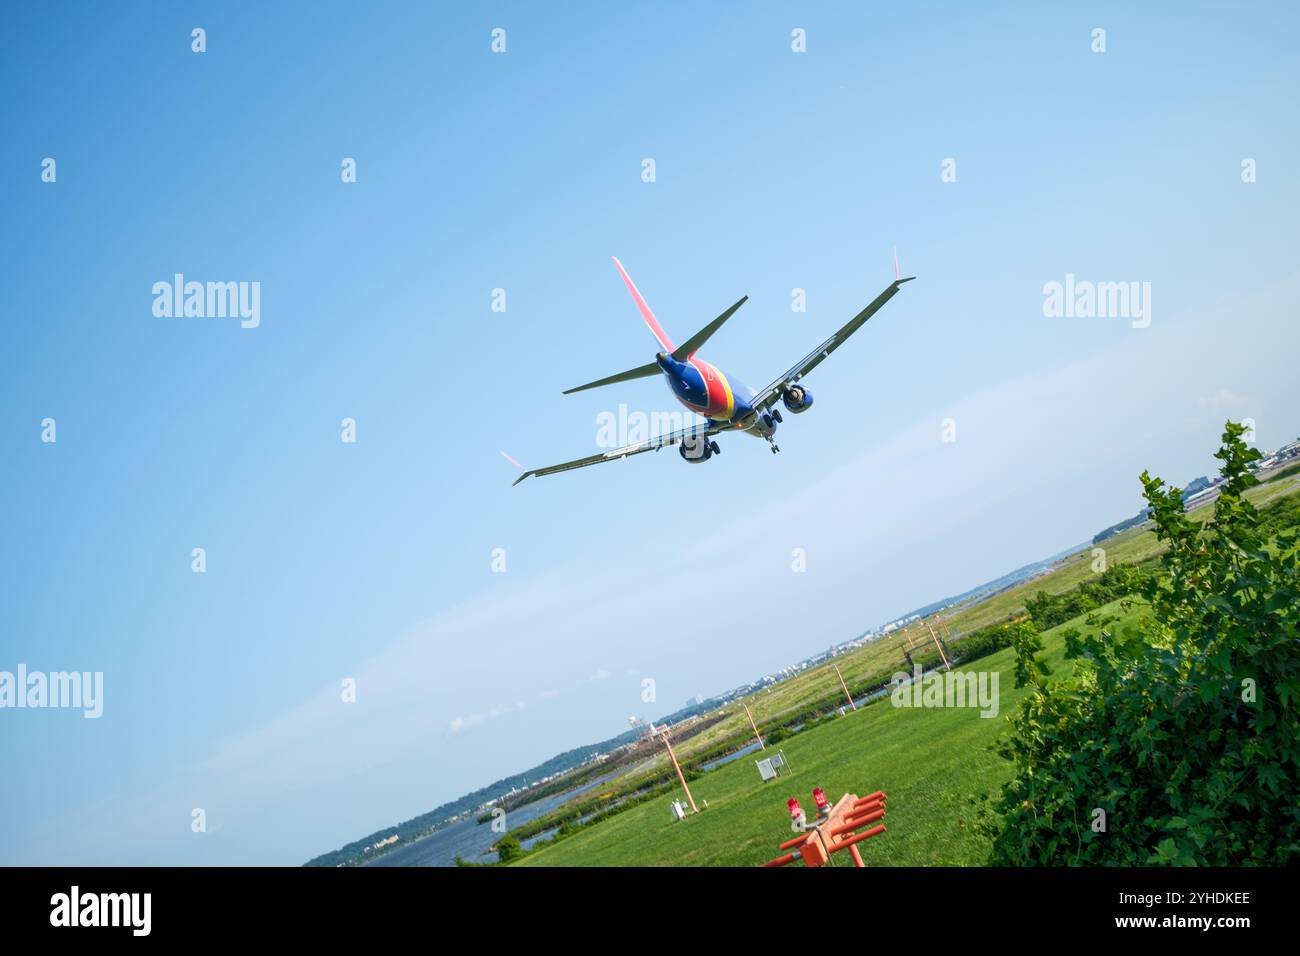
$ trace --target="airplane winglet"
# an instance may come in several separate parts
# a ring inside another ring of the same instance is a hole
[[[895,275],[895,279],[894,286],[897,287],[906,282],[911,281],[916,278],[915,276],[903,277],[901,275],[896,245],[893,248],[893,260]]]
[[[518,461],[504,451],[499,451],[499,454],[509,462],[523,472],[512,484],[512,486],[517,485],[526,478],[534,474],[535,472],[528,470]]]

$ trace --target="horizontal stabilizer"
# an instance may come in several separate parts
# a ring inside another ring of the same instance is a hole
[[[563,394],[568,394],[629,380],[653,376],[660,373],[661,369],[655,361],[645,365],[598,380],[573,388],[564,391]]]
[[[709,324],[672,352],[673,358],[679,362],[685,362],[697,351],[701,348],[710,337],[747,301],[747,294]]]

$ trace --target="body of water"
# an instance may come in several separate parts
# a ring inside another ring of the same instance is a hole
[[[473,862],[493,862],[497,855],[488,850],[502,834],[493,831],[490,822],[479,824],[473,817],[456,822],[423,838],[411,842],[365,865],[370,866],[453,866],[457,857]],[[546,814],[572,799],[603,784],[618,774],[610,773],[573,790],[543,798],[507,812],[507,822],[512,829]],[[521,842],[528,849],[538,840],[547,838],[553,830]]]
[[[756,741],[738,750],[716,759],[702,765],[703,771],[709,771],[734,761],[742,757],[759,750],[759,743]]]

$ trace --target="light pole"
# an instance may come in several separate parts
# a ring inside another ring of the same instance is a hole
[[[927,620],[923,620],[933,639],[937,650],[946,670],[951,670],[951,666],[940,644],[937,636]]]
[[[836,672],[844,692],[852,709],[856,712],[856,707],[838,666],[833,664],[832,665]]]
[[[668,733],[666,726],[662,732],[662,738],[673,765],[676,771],[693,813],[697,813],[698,811],[692,795],[670,743]]]
[[[751,713],[747,705],[742,702],[744,708],[752,728],[757,741],[759,744],[761,749],[765,751],[765,744],[757,728]]]

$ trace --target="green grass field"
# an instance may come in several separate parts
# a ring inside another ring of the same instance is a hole
[[[996,666],[1003,675],[1004,706],[997,720],[972,719],[969,712],[895,710],[885,702],[807,731],[782,744],[800,777],[793,782],[805,805],[813,784],[859,792],[902,786],[924,798],[916,806],[931,809],[913,821],[912,834],[947,834],[937,851],[930,839],[913,848],[903,836],[905,854],[891,857],[895,863],[982,863],[987,850],[971,832],[959,828],[957,815],[969,816],[968,797],[995,789],[1011,770],[985,747],[1002,731],[1009,705],[1018,700],[1007,672],[1011,651],[972,662],[971,669]],[[706,774],[692,787],[699,801],[709,800],[711,811],[674,826],[666,808],[671,795],[625,811],[543,849],[525,861],[537,865],[622,864],[621,854],[642,854],[644,863],[741,864],[770,859],[783,836],[785,793],[772,796],[776,783],[760,789],[751,757]],[[940,616],[954,638],[1023,613],[1025,600],[1037,592],[1063,593],[1095,577],[1090,545],[1059,562],[1052,572],[970,605],[954,608],[930,620],[937,629]],[[838,694],[838,679],[829,664],[822,664],[745,698],[764,733]],[[903,648],[930,646],[929,630],[919,622],[834,659],[856,694],[883,673],[904,669]],[[751,737],[747,719],[738,702],[727,705],[721,719],[695,733],[687,722],[674,729],[676,754],[684,765],[698,767],[706,757],[744,745]],[[671,773],[662,749],[651,748],[620,775],[586,798],[608,806],[643,787],[648,773]],[[1108,564],[1145,562],[1156,558],[1164,548],[1146,524],[1104,541]],[[1284,475],[1250,490],[1245,496],[1262,508],[1300,490],[1300,475]],[[754,822],[750,828],[723,826],[722,836],[699,843],[681,836],[696,827],[712,834],[707,818],[725,820],[734,814]],[[574,813],[564,807],[531,824],[533,832],[553,826]],[[1059,629],[1047,632],[1047,647],[1053,658],[1060,655]],[[1193,520],[1206,520],[1213,510],[1205,506],[1190,513]],[[869,754],[855,750],[864,735],[873,741]],[[860,776],[840,781],[837,764]],[[661,840],[668,848],[666,855],[655,848]],[[804,785],[807,773],[819,777]],[[762,801],[763,811],[749,801]]]
[[[955,638],[1024,612],[1024,600],[1041,590],[1053,594],[1063,593],[1097,576],[1092,569],[1091,546],[1063,559],[1052,573],[1016,586],[973,605],[958,608],[941,615]],[[829,664],[822,664],[745,698],[761,728],[767,730],[838,688],[838,680]],[[834,659],[856,694],[862,689],[859,682],[882,671],[906,668],[902,651],[909,642],[928,647],[931,639],[924,625],[917,623]],[[1147,523],[1118,534],[1103,542],[1108,564],[1130,563],[1136,564],[1156,558],[1164,549]],[[728,716],[704,732],[683,740],[677,747],[679,758],[688,764],[697,755],[728,739],[741,740],[749,734],[747,718],[738,704],[730,704]],[[1286,476],[1251,489],[1245,496],[1260,508],[1282,497],[1300,491],[1300,476]],[[1193,520],[1206,520],[1213,509],[1202,507],[1190,513]],[[651,766],[667,767],[667,758],[659,754]]]
[[[785,800],[796,795],[806,810],[812,808],[811,789],[820,784],[834,800],[846,792],[865,794],[881,788],[888,793],[887,832],[860,845],[867,865],[981,865],[987,861],[989,844],[966,825],[975,819],[970,798],[995,792],[1010,775],[1012,767],[989,749],[1026,692],[1014,688],[1014,653],[1008,649],[971,663],[968,670],[999,672],[1000,710],[996,718],[981,718],[976,709],[910,709],[893,707],[887,698],[840,718],[830,718],[781,743],[794,773],[777,781],[761,784],[751,756],[711,771],[691,785],[697,803],[708,808],[677,823],[668,811],[672,795],[649,801],[560,840],[540,846],[514,865],[558,866],[709,865],[755,865],[778,855],[778,845],[791,836]],[[1088,630],[1081,618],[1044,633],[1045,656],[1058,675],[1065,672],[1061,631],[1070,626]],[[1132,627],[1144,610],[1139,604],[1123,610],[1117,601],[1104,610],[1121,618],[1118,627]]]

